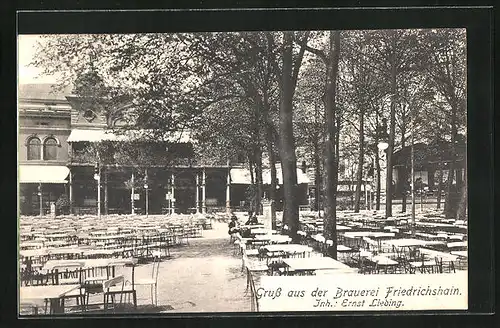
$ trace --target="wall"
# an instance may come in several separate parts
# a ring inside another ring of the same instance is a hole
[[[43,101],[20,101],[19,108],[19,123],[18,144],[18,156],[19,164],[65,165],[68,161],[68,145],[67,140],[69,136],[71,129],[70,113],[69,108],[66,104],[62,102],[58,104],[49,106],[43,104]],[[57,151],[57,159],[48,161],[43,159],[37,160],[27,160],[27,141],[30,136],[36,136],[40,138],[42,142],[49,136],[53,136],[60,143]]]

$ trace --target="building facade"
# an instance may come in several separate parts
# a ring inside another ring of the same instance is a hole
[[[20,213],[26,215],[47,214],[59,199],[67,198],[70,212],[76,214],[96,214],[99,207],[102,214],[117,214],[146,213],[150,214],[210,212],[214,211],[247,210],[249,206],[247,194],[251,181],[250,174],[244,163],[240,163],[236,160],[230,160],[225,163],[203,163],[198,161],[193,151],[192,142],[189,133],[182,134],[168,142],[147,143],[135,146],[150,149],[155,158],[144,164],[121,162],[116,159],[116,144],[124,139],[108,130],[109,122],[99,111],[82,108],[69,90],[55,91],[49,84],[28,84],[19,86],[18,102],[19,124],[18,152]],[[299,200],[302,205],[308,205],[307,188],[309,181],[307,175],[298,168]],[[89,149],[105,143],[109,145],[105,154],[95,157],[89,156]],[[265,195],[270,183],[270,175],[267,168],[263,175]],[[282,195],[278,188],[278,208],[282,207]],[[279,184],[282,184],[280,169],[278,164]]]

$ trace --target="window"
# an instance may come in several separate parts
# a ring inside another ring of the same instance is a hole
[[[33,137],[28,140],[27,147],[27,154],[28,160],[40,160],[41,158],[41,143],[40,139],[36,137]]]
[[[97,116],[94,111],[93,111],[89,109],[83,113],[83,117],[89,122],[92,122]]]
[[[58,145],[56,140],[53,138],[47,138],[44,143],[44,160],[56,160],[57,158],[57,149]]]

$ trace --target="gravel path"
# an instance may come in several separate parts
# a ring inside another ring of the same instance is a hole
[[[181,246],[171,249],[171,258],[163,260],[160,265],[158,280],[158,308],[152,308],[146,304],[151,304],[150,289],[146,286],[137,286],[139,308],[149,308],[147,312],[243,312],[250,311],[250,297],[244,295],[246,284],[246,276],[241,270],[241,260],[239,256],[233,255],[233,246],[229,244],[229,237],[227,233],[227,224],[215,223],[213,230],[204,231],[204,237],[189,240],[189,245]],[[152,264],[137,266],[136,271],[136,279],[151,277]]]

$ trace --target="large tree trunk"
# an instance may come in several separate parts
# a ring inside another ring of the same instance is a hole
[[[255,187],[254,162],[253,156],[249,153],[248,157],[249,163],[249,167],[250,177],[251,183],[248,188],[250,198],[249,201],[250,202],[249,206],[249,210],[253,212],[255,212],[255,200],[254,202],[255,197],[254,195],[255,191]]]
[[[320,213],[320,205],[321,189],[321,176],[320,163],[319,136],[317,136],[314,146],[314,155],[315,177],[315,181],[316,189],[315,202],[316,210]]]
[[[280,130],[280,155],[282,164],[284,202],[284,219],[288,224],[290,236],[294,242],[298,242],[297,233],[299,225],[299,206],[296,200],[297,178],[295,144],[293,132],[293,95],[294,91],[293,74],[293,32],[283,32],[283,58],[281,88],[279,124]]]
[[[256,206],[255,213],[258,215],[262,215],[262,208],[261,203],[263,192],[263,180],[262,157],[262,153],[261,149],[257,148],[255,154],[256,158],[255,169],[256,185],[255,208]]]
[[[466,221],[467,219],[467,208],[468,204],[467,200],[468,196],[467,189],[467,172],[465,168],[464,170],[464,176],[463,183],[461,188],[460,199],[458,206],[456,218],[458,220],[462,220]],[[466,158],[464,167],[466,168]]]
[[[276,193],[277,184],[276,182],[277,178],[276,163],[275,149],[274,148],[275,138],[273,132],[273,124],[269,116],[270,108],[269,100],[267,92],[264,92],[263,99],[263,112],[262,110],[264,125],[265,123],[266,143],[268,154],[269,160],[271,181],[270,182],[269,195],[271,215],[271,221],[272,229],[275,230],[276,228],[276,204],[277,200]]]
[[[358,133],[359,145],[359,149],[358,162],[356,182],[356,190],[355,197],[354,212],[358,213],[360,210],[361,189],[363,180],[363,175],[364,153],[364,109],[360,107],[359,135]]]
[[[437,202],[436,209],[440,209],[441,207],[441,196],[442,192],[443,176],[443,164],[440,160],[439,164],[438,181],[437,198]]]
[[[269,160],[271,181],[270,182],[269,195],[271,211],[271,215],[272,229],[276,229],[276,189],[277,185],[276,182],[277,176],[276,165],[276,161],[273,144],[274,144],[274,139],[272,130],[268,122],[266,125],[266,138]]]
[[[452,190],[455,170],[455,164],[457,135],[457,106],[454,104],[450,104],[452,112],[451,119],[451,158],[448,169],[449,169],[448,178],[446,189],[447,190],[446,195],[444,208],[446,219],[450,219],[455,218],[457,201],[456,200],[456,190]],[[458,185],[458,178],[457,183]]]
[[[406,162],[405,160],[405,165],[401,167],[400,171],[399,172],[401,175],[398,180],[398,191],[401,196],[402,200],[402,208],[401,212],[404,213],[406,212],[407,204],[407,200],[406,187],[408,178],[408,174],[407,169]],[[401,146],[403,150],[405,147],[405,137],[406,131],[405,124],[402,124],[401,133]],[[405,110],[403,110],[403,114],[402,121],[405,122]]]
[[[336,188],[335,184],[336,178],[336,165],[335,150],[336,128],[335,124],[336,104],[336,82],[338,70],[338,66],[340,46],[340,31],[330,31],[330,49],[328,57],[329,61],[327,65],[327,80],[325,100],[325,112],[327,129],[326,148],[325,171],[325,192],[326,196],[324,226],[325,239],[332,240],[333,244],[329,250],[330,256],[335,259],[337,258],[337,244],[336,221]]]
[[[396,44],[395,33],[392,36],[391,80],[391,94],[390,117],[390,126],[389,139],[387,151],[386,186],[386,218],[391,217],[392,215],[392,190],[393,162],[393,157],[395,138],[396,110],[396,105],[397,99],[396,95],[397,89],[397,73],[396,50]]]

